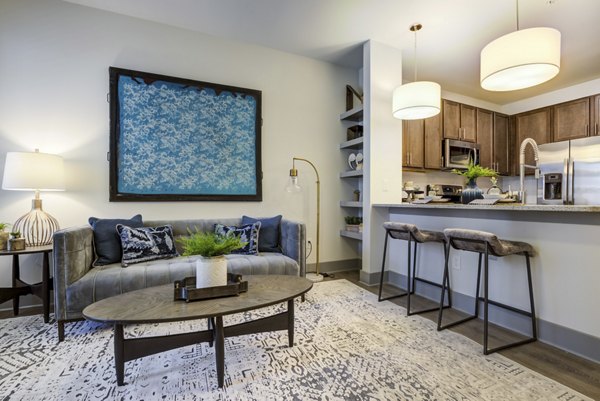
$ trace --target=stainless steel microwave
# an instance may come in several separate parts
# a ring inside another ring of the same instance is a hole
[[[469,163],[478,164],[479,162],[479,156],[480,148],[479,144],[469,142],[445,139],[443,143],[443,160],[444,168],[450,169],[454,168],[459,169],[464,169],[468,168]]]

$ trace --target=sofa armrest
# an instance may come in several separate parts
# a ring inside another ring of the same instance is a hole
[[[82,226],[63,229],[56,232],[53,237],[53,268],[54,302],[56,320],[65,320],[69,318],[67,315],[67,306],[66,291],[67,287],[81,278],[91,269],[94,258],[93,236],[93,232],[90,226]]]
[[[282,219],[281,224],[281,235],[280,242],[283,254],[295,260],[298,264],[300,268],[300,276],[305,278],[306,270],[306,228],[303,223]]]

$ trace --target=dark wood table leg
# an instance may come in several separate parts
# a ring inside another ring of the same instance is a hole
[[[18,286],[16,285],[20,279],[20,271],[19,256],[14,253],[12,264],[12,284],[13,288]],[[18,316],[19,312],[19,304],[20,296],[18,295],[13,298],[13,310],[14,316]]]
[[[50,292],[50,288],[49,265],[49,256],[48,252],[44,252],[43,255],[42,278],[42,298],[43,306],[44,322],[47,323],[49,322]]]
[[[216,366],[218,381],[218,387],[221,388],[224,386],[224,337],[223,320],[222,316],[217,316],[214,323],[215,325],[215,346]]]
[[[287,313],[288,319],[288,335],[289,347],[293,347],[294,341],[294,299],[288,301]]]
[[[123,325],[115,323],[114,328],[114,350],[115,366],[118,386],[124,385],[124,340]]]

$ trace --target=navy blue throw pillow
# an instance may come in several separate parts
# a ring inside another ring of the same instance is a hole
[[[178,256],[176,248],[171,225],[155,227],[148,227],[132,228],[121,224],[117,224],[116,229],[120,237],[122,249],[122,255],[121,266],[126,267],[130,264],[143,262],[153,260],[170,258]]]
[[[136,228],[143,227],[142,215],[138,214],[129,219],[101,219],[94,217],[90,217],[88,221],[92,228],[94,237],[94,243],[96,255],[96,259],[93,263],[93,266],[100,266],[120,262],[122,254],[121,242],[115,226],[121,224]]]
[[[260,252],[281,252],[281,248],[279,243],[280,235],[280,224],[282,219],[282,215],[278,215],[270,218],[253,218],[244,215],[242,218],[242,225],[251,224],[257,222],[261,222],[261,226],[260,230],[258,248]]]
[[[222,236],[235,235],[240,237],[241,241],[248,243],[242,248],[234,250],[231,253],[239,254],[258,255],[259,232],[261,225],[260,221],[249,225],[244,225],[240,227],[232,226],[226,226],[218,223],[214,225],[214,229],[215,233]]]

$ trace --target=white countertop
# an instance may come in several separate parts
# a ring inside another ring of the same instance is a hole
[[[600,212],[600,206],[596,205],[543,205],[531,204],[509,203],[500,203],[493,205],[468,205],[452,203],[437,203],[419,204],[405,203],[389,204],[373,204],[372,207],[397,208],[409,208],[414,209],[418,208],[427,209],[446,209],[455,210],[459,209],[466,210],[514,211],[525,212],[589,212]]]

